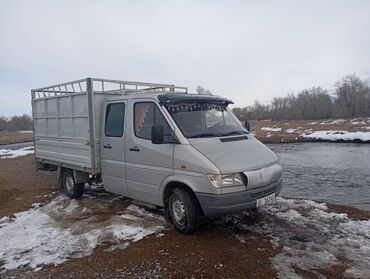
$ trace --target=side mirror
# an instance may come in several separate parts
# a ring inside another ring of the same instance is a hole
[[[247,130],[250,131],[251,131],[250,124],[246,119],[244,125]]]
[[[162,125],[153,125],[151,129],[151,140],[153,144],[162,144],[164,141],[164,130]]]

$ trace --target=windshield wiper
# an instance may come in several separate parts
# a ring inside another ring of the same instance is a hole
[[[235,130],[230,132],[224,133],[206,133],[208,132],[203,133],[195,134],[197,135],[188,136],[188,138],[194,138],[211,137],[221,137],[233,135],[239,135],[248,134],[248,132],[247,131],[239,130]]]
[[[235,131],[226,132],[228,133],[223,133],[222,136],[238,135],[248,134],[248,132],[243,130],[233,130]]]
[[[187,137],[189,138],[195,138],[210,137],[219,137],[225,135],[221,133],[198,133],[200,134],[197,134],[193,135]]]

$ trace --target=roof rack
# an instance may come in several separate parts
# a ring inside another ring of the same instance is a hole
[[[36,99],[41,98],[87,92],[88,88],[90,87],[92,92],[100,93],[121,94],[139,93],[156,92],[188,93],[188,88],[186,87],[176,86],[172,84],[151,83],[145,82],[128,81],[93,78],[87,78],[83,79],[67,82],[31,90],[32,94],[32,99]]]

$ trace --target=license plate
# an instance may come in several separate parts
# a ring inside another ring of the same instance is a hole
[[[259,207],[265,205],[265,204],[273,202],[275,199],[276,197],[274,192],[273,194],[271,194],[267,196],[257,199],[257,203],[256,206]]]

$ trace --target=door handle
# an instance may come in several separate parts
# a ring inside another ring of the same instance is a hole
[[[111,149],[113,147],[109,144],[107,144],[103,146],[104,148]]]
[[[139,148],[135,147],[131,147],[130,146],[129,151],[139,152],[141,150]]]

